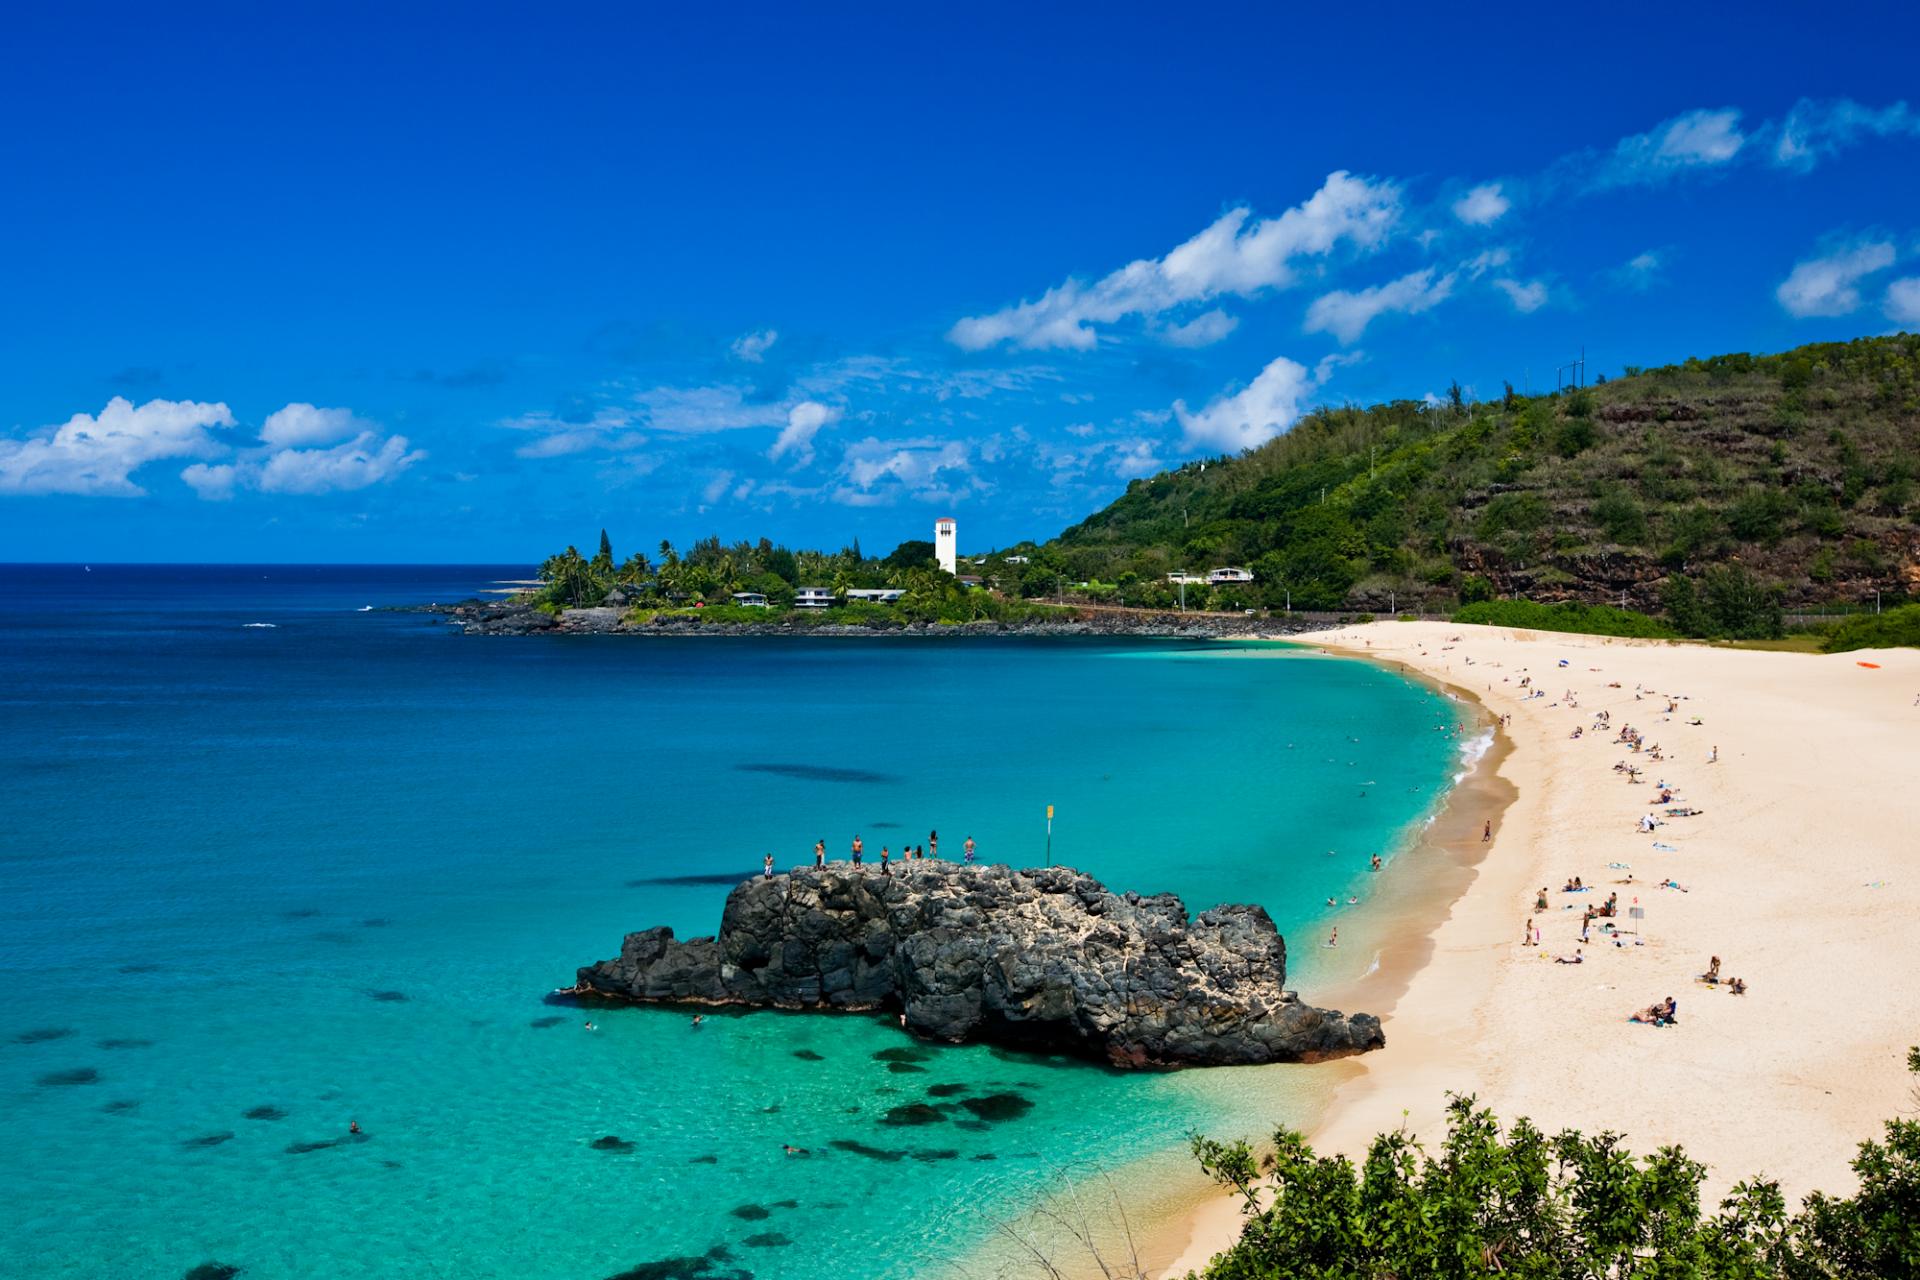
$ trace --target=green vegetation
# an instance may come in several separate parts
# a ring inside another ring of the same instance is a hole
[[[1011,567],[1011,590],[1038,597],[1062,582],[1103,584],[1121,604],[1168,607],[1179,599],[1168,573],[1243,564],[1258,575],[1252,586],[1186,588],[1187,607],[1358,610],[1417,604],[1428,611],[1499,599],[1625,604],[1688,635],[1749,639],[1780,634],[1783,610],[1882,596],[1904,601],[1920,538],[1920,335],[1902,335],[1804,347],[1778,355],[1728,355],[1645,371],[1570,392],[1474,401],[1456,386],[1446,400],[1321,409],[1261,448],[1134,481],[1120,499],[1041,546],[1017,548],[1032,563]]]
[[[1506,1131],[1470,1098],[1452,1100],[1448,1135],[1437,1154],[1426,1152],[1403,1132],[1377,1136],[1363,1165],[1315,1154],[1297,1131],[1280,1130],[1271,1155],[1258,1160],[1247,1143],[1194,1139],[1194,1152],[1211,1177],[1243,1198],[1248,1217],[1240,1239],[1201,1272],[1205,1280],[1380,1280],[1390,1277],[1475,1278],[1506,1274],[1536,1280],[1774,1280],[1844,1280],[1920,1275],[1920,1120],[1886,1121],[1883,1140],[1862,1143],[1853,1166],[1860,1190],[1847,1198],[1815,1193],[1791,1216],[1777,1183],[1755,1178],[1738,1184],[1712,1214],[1704,1213],[1699,1196],[1706,1169],[1676,1146],[1636,1159],[1612,1132],[1590,1137],[1569,1130],[1551,1138],[1522,1119]],[[1908,1067],[1920,1072],[1920,1050],[1913,1050]]]
[[[1547,605],[1515,600],[1483,602],[1467,605],[1453,615],[1453,621],[1464,623],[1524,628],[1538,630],[1640,638],[1676,638],[1678,634],[1673,628],[1648,615],[1609,606],[1590,606],[1569,602]]]
[[[794,551],[765,540],[723,546],[717,538],[701,539],[683,556],[668,541],[660,543],[657,561],[639,553],[617,562],[608,535],[602,529],[598,552],[589,560],[571,546],[543,563],[534,605],[546,612],[605,605],[623,609],[628,621],[643,622],[658,618],[689,618],[708,625],[764,623],[777,619],[808,625],[841,624],[882,626],[905,622],[1023,622],[1054,614],[1054,610],[969,586],[937,567],[932,542],[907,541],[883,559],[867,559],[856,544],[837,552]],[[832,608],[793,610],[797,588],[825,587],[837,597]],[[851,588],[894,588],[904,593],[896,603],[884,604],[841,598]],[[741,605],[732,599],[735,592],[755,592],[767,598],[767,607]]]
[[[1827,636],[1822,647],[1824,652],[1835,653],[1869,648],[1920,647],[1920,604],[1899,606],[1880,614],[1862,614],[1843,620]]]

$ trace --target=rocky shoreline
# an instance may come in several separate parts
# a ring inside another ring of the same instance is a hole
[[[1319,1061],[1368,1051],[1385,1044],[1378,1018],[1313,1008],[1286,987],[1286,944],[1265,909],[1227,904],[1192,917],[1176,895],[1114,894],[1092,878],[1064,866],[1029,869],[922,861],[891,869],[836,863],[745,881],[729,893],[718,936],[678,940],[663,926],[628,934],[618,957],[580,968],[570,995],[637,1003],[899,1012],[902,1028],[923,1038],[1073,1054],[1124,1069]]]
[[[1092,609],[1068,610],[1057,619],[1014,623],[991,621],[963,623],[889,621],[854,624],[825,623],[805,614],[776,614],[763,623],[718,622],[691,617],[652,617],[640,622],[629,621],[624,610],[608,607],[566,609],[556,616],[519,601],[468,600],[454,603],[411,606],[406,611],[439,615],[471,636],[561,635],[855,637],[894,636],[957,637],[1137,637],[1201,639],[1286,634],[1322,629],[1326,620],[1211,614],[1204,615]]]

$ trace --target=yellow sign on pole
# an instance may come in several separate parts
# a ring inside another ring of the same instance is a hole
[[[1054,806],[1051,804],[1047,806],[1047,817],[1050,821],[1054,816]]]

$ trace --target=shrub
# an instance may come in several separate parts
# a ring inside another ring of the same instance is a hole
[[[1907,604],[1876,614],[1859,615],[1843,620],[1823,644],[1823,652],[1834,653],[1867,648],[1920,647],[1920,604]]]

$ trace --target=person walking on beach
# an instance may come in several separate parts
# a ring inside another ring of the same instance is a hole
[[[770,852],[764,857],[764,864],[763,877],[767,880],[772,880],[774,873],[774,859]]]
[[[965,841],[964,846],[964,859],[966,864],[971,865],[975,862],[975,843],[972,837],[968,836]]]
[[[1482,841],[1483,843],[1490,842],[1491,838],[1491,820],[1487,819],[1484,824]]]
[[[825,855],[825,847],[824,837],[816,841],[814,849],[815,857],[815,865],[817,869],[824,867]]]
[[[861,865],[863,854],[863,843],[860,836],[856,835],[852,841],[851,850],[851,860],[855,866]]]
[[[1718,757],[1718,750],[1717,744],[1712,747],[1709,763],[1717,763]]]

